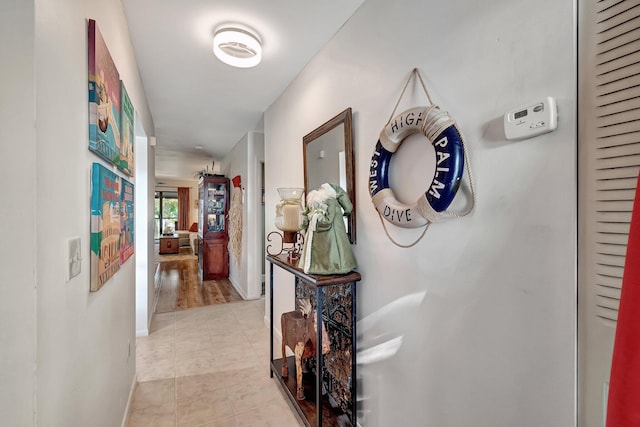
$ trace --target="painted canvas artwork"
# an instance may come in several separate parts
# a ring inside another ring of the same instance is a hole
[[[120,131],[121,92],[119,74],[108,50],[104,40],[94,20],[88,20],[88,27],[89,111],[89,149],[114,165],[118,165],[120,161],[121,138]]]
[[[124,264],[134,253],[134,185],[125,179],[121,179],[120,202],[120,265]]]
[[[120,196],[121,184],[119,176],[98,163],[93,163],[92,167],[91,222],[91,258],[90,262],[91,270],[91,276],[90,291],[98,291],[120,268]]]
[[[133,176],[134,164],[134,109],[123,82],[121,82],[121,140],[120,151],[116,166],[127,175]]]

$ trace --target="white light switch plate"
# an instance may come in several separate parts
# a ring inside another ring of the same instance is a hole
[[[67,281],[80,274],[81,270],[81,264],[82,258],[81,253],[81,238],[79,237],[68,239],[67,244],[68,264],[67,277]]]

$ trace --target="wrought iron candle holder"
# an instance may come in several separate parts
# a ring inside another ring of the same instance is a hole
[[[289,259],[298,259],[304,243],[304,236],[299,232],[302,228],[304,222],[304,218],[302,202],[303,188],[278,188],[277,190],[281,200],[276,205],[276,216],[275,225],[282,233],[276,231],[272,232],[267,235],[267,245],[266,250],[269,255],[276,256],[286,252]]]

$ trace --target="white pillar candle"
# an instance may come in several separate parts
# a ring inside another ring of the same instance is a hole
[[[283,231],[299,231],[301,228],[301,219],[302,207],[298,200],[292,201],[285,200],[280,202],[276,205],[276,227]]]

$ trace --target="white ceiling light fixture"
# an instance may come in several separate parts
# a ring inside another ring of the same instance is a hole
[[[255,34],[247,29],[241,28],[234,26],[228,26],[218,29],[215,33],[213,43],[213,50],[215,55],[223,62],[234,67],[245,68],[253,67],[259,64],[261,60],[262,49],[260,40]]]

